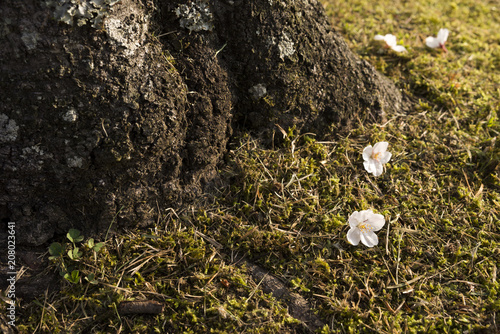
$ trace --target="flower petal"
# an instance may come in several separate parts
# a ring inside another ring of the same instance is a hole
[[[366,209],[368,210],[364,210],[360,211],[359,221],[361,222],[365,222],[368,221],[373,214],[373,211],[370,209]]]
[[[352,213],[349,218],[348,221],[351,228],[356,228],[361,220],[362,216],[361,218],[360,212],[356,211]]]
[[[449,34],[449,30],[447,29],[440,29],[437,35],[437,39],[440,44],[444,44],[447,40]]]
[[[387,163],[390,159],[392,157],[392,153],[385,151],[387,152],[382,153],[379,159],[380,163],[383,164]]]
[[[385,224],[385,219],[383,215],[379,214],[372,214],[369,219],[368,223],[373,227],[373,230],[371,231],[379,231]]]
[[[373,159],[369,159],[371,160],[366,161],[363,163],[365,170],[369,173],[374,173],[376,171],[375,162]]]
[[[364,220],[368,218],[366,217],[369,216],[373,214],[373,213],[372,209],[366,209],[368,210],[364,210],[360,211],[360,214],[362,214],[362,217],[360,217]]]
[[[397,37],[391,34],[386,34],[384,38],[385,41],[388,46],[391,47],[391,48],[397,44],[396,38]]]
[[[358,225],[366,220],[366,210],[361,210],[363,211],[359,211],[358,216],[357,214]]]
[[[352,245],[356,246],[358,245],[360,240],[361,240],[361,234],[359,229],[355,228],[351,228],[348,232],[347,235],[347,239]]]
[[[375,161],[374,164],[375,170],[373,171],[373,175],[376,176],[380,176],[383,172],[383,164],[377,161]]]
[[[374,153],[382,153],[386,151],[388,147],[389,143],[384,141],[385,142],[379,142],[374,145],[373,150]]]
[[[367,161],[369,160],[372,154],[373,150],[372,146],[370,145],[366,147],[365,147],[363,151],[363,159]]]
[[[437,38],[433,37],[427,37],[426,40],[426,45],[431,48],[435,48],[439,47],[439,40]]]
[[[377,245],[378,243],[378,238],[376,234],[372,232],[367,232],[369,233],[362,233],[360,236],[361,242],[368,247],[373,247]]]
[[[382,35],[377,34],[374,38],[376,40],[383,40],[386,38]]]
[[[397,52],[407,52],[406,48],[404,46],[400,45],[395,45],[391,47],[392,49],[393,50]]]

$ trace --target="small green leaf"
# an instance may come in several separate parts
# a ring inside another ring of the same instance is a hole
[[[97,284],[97,280],[95,279],[95,275],[92,273],[90,274],[86,277],[85,276],[85,281],[86,279],[89,283],[93,284]]]
[[[81,257],[83,255],[82,252],[79,251],[79,248],[75,247],[73,251],[74,255],[73,253],[75,259],[77,259]]]
[[[78,247],[76,247],[73,249],[68,251],[68,257],[69,255],[70,259],[75,260],[79,259],[82,255],[81,251],[80,253]]]
[[[63,277],[71,283],[76,284],[80,281],[79,271],[78,270],[74,270],[70,273],[72,274],[66,273]]]
[[[99,252],[100,250],[104,245],[104,243],[102,242],[100,242],[96,244],[95,245],[93,248],[93,249],[95,252]]]
[[[88,248],[93,248],[94,246],[94,240],[95,239],[91,238],[87,241],[87,244]]]
[[[53,242],[49,247],[49,252],[53,257],[57,257],[63,254],[63,248],[61,244],[56,242]]]
[[[73,280],[73,281],[77,282],[79,279],[79,272],[78,270],[74,270],[73,272],[72,270],[71,276]]]
[[[68,233],[67,234],[67,238],[73,243],[81,242],[84,238],[80,233],[80,231],[76,229],[70,229]]]

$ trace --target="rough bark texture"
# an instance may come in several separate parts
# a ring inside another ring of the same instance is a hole
[[[321,137],[349,127],[351,119],[380,119],[384,112],[400,108],[401,96],[392,84],[376,72],[369,64],[353,55],[339,36],[332,31],[321,6],[316,0],[298,0],[210,1],[205,24],[211,31],[196,31],[176,9],[203,9],[203,1],[171,1],[123,0],[113,6],[99,28],[65,24],[53,19],[54,8],[48,7],[40,0],[3,0],[0,4],[0,126],[0,218],[2,222],[15,221],[18,232],[18,244],[40,245],[59,233],[66,233],[70,227],[80,228],[86,234],[106,231],[113,221],[117,227],[150,225],[154,223],[162,210],[198,196],[212,181],[234,126],[264,132],[279,124],[284,128],[296,125],[304,131],[315,132]]]

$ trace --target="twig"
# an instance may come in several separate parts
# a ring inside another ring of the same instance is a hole
[[[392,289],[404,287],[413,283],[417,281],[426,275],[420,275],[408,281],[392,286],[386,287],[386,289]]]
[[[140,301],[129,301],[121,302],[118,306],[118,311],[120,315],[137,314],[158,314],[162,312],[164,307],[162,303],[152,300],[144,300]]]

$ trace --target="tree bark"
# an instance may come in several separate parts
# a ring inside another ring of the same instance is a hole
[[[164,209],[197,197],[216,178],[216,170],[234,128],[257,132],[264,136],[278,124],[284,128],[295,125],[303,131],[316,132],[320,138],[349,128],[352,120],[382,120],[385,112],[401,109],[401,96],[395,86],[350,51],[341,37],[332,30],[320,4],[315,0],[271,0],[167,1],[133,0],[105,0],[102,8],[86,16],[65,16],[61,14],[73,5],[74,0],[66,0],[65,7],[38,0],[5,0],[0,3],[0,115],[0,218],[2,222],[15,221],[19,231],[18,242],[28,245],[39,245],[74,226],[88,234],[106,231],[112,223],[114,227],[146,226],[153,224]],[[81,0],[81,4],[94,5],[88,0]]]

